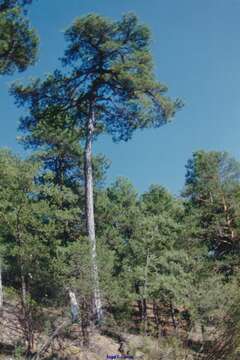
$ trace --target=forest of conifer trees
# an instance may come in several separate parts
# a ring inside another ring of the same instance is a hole
[[[119,177],[110,185],[106,180],[111,160],[94,152],[95,140],[106,133],[115,142],[129,142],[137,129],[160,128],[178,117],[179,111],[184,111],[183,100],[169,97],[167,86],[158,81],[154,74],[150,30],[131,12],[114,21],[97,14],[80,15],[65,32],[65,44],[58,68],[51,73],[31,80],[13,82],[8,92],[20,110],[25,109],[19,123],[19,140],[26,151],[23,155],[6,148],[0,150],[0,359],[69,359],[140,358],[148,360],[192,360],[196,359],[217,360],[240,360],[240,312],[239,308],[240,230],[240,162],[227,152],[199,150],[190,155],[185,170],[185,185],[177,197],[160,184],[153,185],[141,194],[133,186],[130,179]],[[36,62],[39,41],[36,30],[30,25],[28,13],[32,1],[0,0],[0,75],[5,76],[24,71]]]

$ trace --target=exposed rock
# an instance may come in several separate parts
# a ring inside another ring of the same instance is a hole
[[[4,349],[4,351],[10,351],[10,349],[15,348],[18,344],[23,342],[23,333],[22,326],[20,320],[19,313],[18,309],[14,305],[7,303],[8,304],[4,304],[3,310],[1,311],[0,318],[0,348]]]

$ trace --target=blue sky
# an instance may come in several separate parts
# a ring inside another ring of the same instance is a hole
[[[179,193],[184,183],[185,165],[192,152],[199,149],[228,151],[240,160],[240,92],[239,88],[240,82],[240,0],[113,0],[35,0],[30,10],[31,22],[38,31],[41,40],[38,63],[24,73],[0,79],[1,128],[0,137],[0,146],[12,148],[23,155],[23,150],[16,142],[18,119],[22,112],[15,107],[13,99],[8,94],[9,84],[15,79],[24,79],[36,76],[42,76],[56,68],[59,64],[58,59],[63,53],[64,45],[63,32],[77,16],[92,12],[96,12],[117,20],[125,12],[134,11],[142,21],[150,26],[153,36],[152,48],[155,61],[156,75],[160,81],[168,85],[170,97],[182,97],[186,106],[177,114],[172,123],[159,129],[147,130],[136,133],[132,140],[127,143],[114,144],[109,137],[102,137],[95,145],[95,151],[105,154],[112,162],[108,175],[107,182],[113,182],[118,175],[128,177],[140,192],[145,191],[152,184],[162,184],[175,194]]]

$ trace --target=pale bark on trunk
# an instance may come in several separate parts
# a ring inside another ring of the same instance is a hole
[[[234,230],[232,226],[232,224],[233,218],[232,220],[229,214],[229,209],[226,202],[224,194],[223,193],[222,198],[224,211],[226,219],[226,222],[230,232],[231,239],[233,242],[235,235]]]
[[[84,159],[85,175],[85,202],[86,222],[87,234],[89,238],[90,244],[91,258],[92,264],[93,290],[94,304],[97,320],[100,321],[103,315],[102,304],[100,291],[98,269],[97,263],[96,244],[95,227],[94,210],[93,187],[93,182],[92,159],[92,145],[94,129],[95,121],[95,115],[94,110],[91,106],[89,115],[86,138]]]
[[[23,310],[24,314],[26,312],[27,302],[27,293],[25,277],[22,270],[22,265],[21,268],[21,292],[22,302]]]
[[[148,276],[149,258],[149,251],[148,249],[147,255],[145,268],[144,275],[144,281],[143,298],[143,312],[144,330],[144,334],[146,337],[147,333],[147,322],[148,318],[147,313],[147,300],[148,282]]]
[[[79,321],[79,307],[76,297],[75,293],[71,290],[69,290],[69,294],[71,310],[72,320],[73,323]]]
[[[30,309],[28,301],[28,293],[26,281],[26,277],[25,277],[23,269],[23,265],[21,265],[21,297],[22,305],[23,319],[25,331],[25,335],[27,348],[27,353],[32,353],[34,349],[34,339],[33,322],[31,309]]]
[[[178,328],[175,316],[175,313],[173,305],[171,301],[170,302],[170,310],[171,314],[172,322],[174,329],[175,334],[177,334],[177,330]]]
[[[0,257],[0,311],[3,307],[3,292],[2,277],[2,262]]]
[[[31,353],[33,351],[34,347],[34,340],[33,321],[32,316],[31,309],[29,305],[29,301],[28,297],[29,293],[28,291],[27,280],[24,269],[24,261],[21,254],[20,253],[19,260],[20,271],[21,289],[21,300],[22,306],[23,322],[25,334],[25,338],[27,347],[27,353]],[[16,240],[17,244],[21,247],[23,243],[20,225],[20,215],[22,208],[22,206],[20,206],[17,215],[17,217],[16,222],[17,220],[16,229]]]

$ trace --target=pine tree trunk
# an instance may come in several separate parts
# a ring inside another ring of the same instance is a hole
[[[89,304],[87,300],[83,295],[80,299],[81,313],[81,328],[82,332],[83,346],[87,347],[88,349],[89,345],[90,338],[89,333],[89,312],[90,314],[89,308]]]
[[[72,322],[74,323],[79,321],[79,307],[76,297],[75,293],[73,291],[69,290],[70,305],[71,307]]]
[[[26,312],[27,302],[27,293],[25,277],[22,272],[21,274],[21,295],[22,305],[24,313]]]
[[[29,354],[33,351],[34,347],[34,338],[33,323],[32,314],[30,306],[28,297],[29,293],[28,291],[26,278],[24,268],[24,261],[21,255],[19,257],[20,272],[21,286],[21,300],[22,306],[23,322],[25,334],[25,338],[27,347],[27,353],[30,353]],[[23,243],[21,236],[20,225],[20,214],[21,208],[20,206],[17,216],[16,234],[16,238],[17,244],[21,247]]]
[[[232,220],[229,214],[229,209],[226,202],[225,198],[224,193],[222,195],[223,207],[226,219],[227,226],[229,230],[231,239],[233,242],[235,235],[234,230],[232,226]]]
[[[203,323],[201,323],[202,340],[202,345],[200,351],[200,352],[204,352],[205,350],[205,327]]]
[[[28,308],[27,291],[26,281],[25,277],[23,273],[23,267],[21,264],[21,298],[22,306],[23,320],[25,335],[26,342],[27,348],[27,353],[29,353],[31,352],[32,344],[32,338],[30,328],[31,328],[30,323],[29,312]]]
[[[154,318],[157,328],[157,336],[159,339],[162,335],[161,321],[160,320],[159,307],[156,301],[157,300],[153,300],[153,310]]]
[[[141,321],[142,322],[143,320],[143,316],[142,318],[143,313],[142,306],[142,299],[140,299],[140,289],[138,283],[135,283],[135,291],[137,295],[138,300],[137,298],[138,313]]]
[[[0,258],[0,311],[3,307],[3,293],[2,278],[2,262]]]
[[[174,329],[175,334],[177,334],[177,323],[175,317],[175,313],[172,302],[170,300],[170,310],[171,314],[172,322]]]
[[[142,317],[144,322],[144,334],[146,337],[147,333],[147,323],[148,319],[147,314],[147,300],[148,282],[148,276],[149,258],[149,251],[148,249],[147,255],[145,268],[144,275],[144,285],[143,294],[142,307],[143,313]]]
[[[95,226],[94,213],[93,185],[92,162],[92,145],[94,129],[95,120],[95,116],[94,109],[90,108],[90,112],[88,122],[86,139],[85,148],[84,158],[85,186],[85,202],[86,222],[87,234],[89,238],[91,249],[92,270],[93,284],[93,288],[94,304],[97,320],[100,321],[103,314],[101,297],[99,283],[99,279],[97,263],[96,246]]]
[[[23,265],[21,264],[20,268],[21,270],[21,300],[22,304],[23,322],[24,326],[25,336],[27,347],[27,353],[29,354],[33,352],[34,348],[34,336],[33,323],[31,305],[30,307],[28,296],[29,292],[28,291],[26,280],[24,273]],[[22,258],[21,261],[22,263]]]

